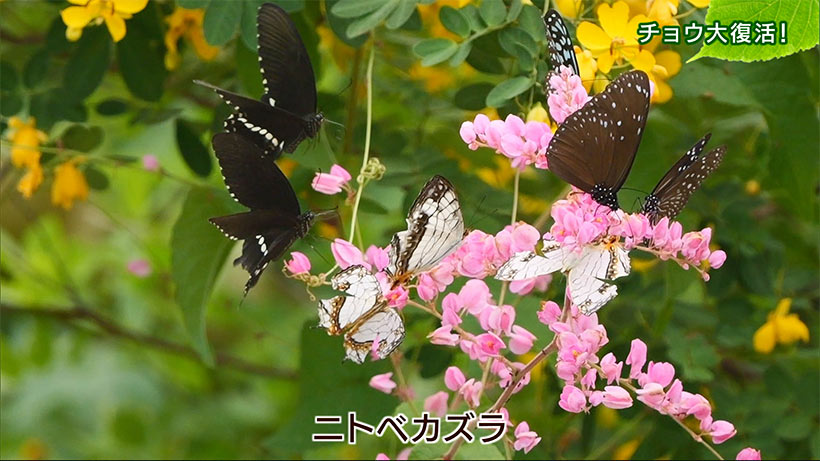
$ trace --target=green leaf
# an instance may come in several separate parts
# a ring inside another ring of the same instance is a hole
[[[207,303],[217,277],[227,257],[234,242],[224,236],[212,225],[208,222],[208,218],[230,214],[236,211],[237,207],[227,194],[204,188],[192,188],[189,192],[172,231],[171,244],[171,274],[176,287],[175,298],[182,311],[183,321],[193,346],[201,356],[202,360],[209,364],[213,362],[207,339],[205,322]]]
[[[264,90],[262,83],[262,77],[260,72],[257,52],[241,46],[236,48],[235,55],[236,65],[236,69],[235,73],[243,89],[243,93],[249,95],[254,98],[260,97]]]
[[[23,101],[21,97],[18,93],[14,92],[0,91],[0,99],[2,100],[2,104],[0,104],[0,114],[7,117],[15,115],[21,111],[23,107]]]
[[[509,100],[529,89],[532,85],[532,81],[527,77],[519,76],[507,80],[499,84],[489,92],[486,98],[486,105],[489,107],[499,107],[503,105]]]
[[[702,382],[709,381],[714,377],[712,370],[718,363],[720,359],[718,354],[714,347],[702,336],[688,336],[682,331],[675,331],[676,334],[669,333],[668,337],[677,339],[668,343],[669,347],[669,356],[675,363],[677,367],[682,366],[683,370],[682,375],[685,381],[698,381]]]
[[[462,445],[456,454],[454,459],[459,460],[504,460],[505,458],[503,454],[496,445],[485,445],[476,439],[473,443],[466,443]],[[444,454],[449,450],[450,444],[439,442],[435,444],[419,444],[413,447],[409,459],[414,460],[424,460],[441,459]],[[484,433],[479,436],[484,436]]]
[[[340,18],[358,18],[375,11],[384,5],[384,0],[340,0],[329,9],[332,14]]]
[[[471,29],[469,20],[460,10],[444,5],[439,12],[439,18],[443,26],[448,30],[462,37],[467,37],[469,34]]]
[[[122,77],[131,93],[135,96],[146,101],[158,101],[162,95],[167,71],[164,65],[165,50],[161,30],[158,23],[158,13],[155,3],[151,2],[146,8],[128,21],[128,31],[125,38],[117,43],[117,59]]]
[[[728,43],[724,44],[718,39],[709,44],[704,44],[698,53],[688,61],[692,61],[704,57],[713,57],[733,61],[753,62],[787,56],[796,52],[813,48],[819,43],[818,34],[820,27],[820,13],[817,0],[764,0],[753,2],[745,0],[712,0],[705,18],[705,24],[711,24],[717,21],[728,27],[737,20],[751,24],[756,23],[774,22],[776,32],[775,44],[765,44],[753,43],[757,35],[753,24],[751,28],[752,44],[733,44],[730,35],[726,34]],[[785,41],[781,40],[781,23],[787,24],[787,31]]]
[[[86,28],[75,50],[65,67],[63,78],[63,86],[66,96],[76,101],[80,101],[91,95],[101,82],[110,62],[110,39],[105,28],[98,27]]]
[[[544,24],[542,19],[540,10],[532,5],[525,5],[518,17],[518,25],[522,30],[526,31],[535,42],[540,43],[545,41],[545,33]]]
[[[127,101],[115,98],[107,99],[97,104],[95,109],[100,115],[109,116],[114,116],[122,114],[129,110],[130,107]]]
[[[700,98],[711,99],[724,104],[748,107],[761,107],[755,97],[737,76],[729,75],[725,70],[709,66],[700,62],[695,62],[683,66],[680,72],[670,83],[676,96],[683,98]]]
[[[177,6],[187,9],[200,9],[207,8],[211,0],[177,0]]]
[[[315,442],[311,442],[311,434],[317,431],[313,418],[317,415],[342,415],[346,421],[348,411],[355,411],[357,420],[373,425],[377,424],[386,415],[391,415],[397,404],[396,398],[374,390],[367,385],[372,375],[389,371],[389,364],[384,361],[373,362],[368,361],[361,365],[342,361],[344,354],[342,337],[331,337],[323,330],[315,328],[316,320],[307,322],[302,330],[300,349],[301,353],[298,386],[299,394],[297,410],[266,444],[272,452],[286,454],[288,458],[309,448],[315,447]]]
[[[238,27],[242,18],[243,5],[239,3],[231,1],[213,1],[208,6],[203,21],[203,27],[206,41],[212,45],[218,46],[223,45],[231,39]]]
[[[469,55],[472,49],[472,41],[466,41],[461,43],[458,47],[458,49],[449,60],[449,66],[455,67],[459,65],[464,62]]]
[[[326,5],[328,12],[327,19],[329,24],[335,35],[348,45],[355,48],[359,47],[367,40],[367,36],[363,35],[353,38],[348,37],[346,32],[348,27],[353,21],[353,19],[340,17],[334,13],[334,7],[342,0],[326,0]]]
[[[12,64],[6,61],[0,61],[0,90],[5,91],[13,91],[17,90],[19,83],[19,77],[17,71]]]
[[[454,98],[455,105],[460,108],[466,110],[475,111],[480,110],[486,107],[486,100],[488,93],[494,88],[494,84],[484,82],[480,83],[471,84],[460,89],[456,94]]]
[[[385,25],[388,29],[393,30],[402,27],[412,16],[416,9],[416,4],[415,0],[399,0],[399,3],[392,12],[386,21]]]
[[[466,60],[473,68],[482,72],[493,74],[505,74],[506,70],[499,58],[486,52],[481,46],[473,46]]]
[[[468,4],[459,10],[469,22],[471,30],[477,32],[485,29],[485,25],[481,19],[480,14],[478,9],[474,4]]]
[[[522,0],[511,0],[510,6],[507,14],[506,21],[510,22],[516,20],[521,12],[523,7],[523,3]]]
[[[380,8],[373,12],[365,16],[355,20],[348,26],[346,32],[349,37],[353,38],[366,33],[378,26],[396,7],[399,3],[400,0],[386,0]]]
[[[26,87],[30,89],[35,87],[41,82],[48,72],[51,54],[48,49],[44,48],[33,54],[24,67],[23,76],[23,80]]]
[[[413,52],[422,59],[421,64],[424,66],[431,66],[447,60],[459,49],[456,43],[450,40],[441,38],[435,38],[431,39],[426,39],[419,42],[413,47]]]
[[[242,12],[240,24],[240,31],[242,40],[248,50],[257,51],[257,16],[259,7],[267,1],[265,0],[245,0],[245,1],[242,7]]]
[[[189,166],[194,173],[202,177],[207,177],[210,173],[212,169],[212,160],[208,149],[202,142],[199,135],[189,123],[182,119],[177,119],[175,124],[177,145],[185,163]]]
[[[64,131],[60,138],[63,146],[66,148],[86,153],[90,152],[99,146],[102,142],[104,136],[104,132],[102,128],[98,126],[73,125]]]
[[[492,27],[497,26],[504,22],[507,12],[503,0],[483,0],[479,8],[480,16],[487,25]]]
[[[499,45],[509,54],[513,56],[517,56],[517,46],[519,46],[531,56],[536,56],[538,52],[538,46],[528,33],[522,29],[518,28],[508,28],[501,30],[498,37]]]
[[[87,181],[90,187],[95,190],[106,190],[110,186],[110,182],[107,176],[103,172],[92,165],[88,165],[84,170],[84,174]]]

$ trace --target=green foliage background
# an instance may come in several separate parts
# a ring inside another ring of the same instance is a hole
[[[29,201],[13,190],[21,172],[11,167],[5,141],[0,169],[0,271],[2,318],[0,329],[0,453],[1,457],[268,458],[374,458],[379,451],[394,456],[401,448],[396,440],[365,438],[358,446],[310,443],[314,415],[356,411],[368,423],[409,407],[366,386],[371,375],[391,370],[388,362],[343,365],[341,342],[316,329],[315,307],[300,284],[271,267],[240,309],[238,305],[246,273],[226,263],[240,251],[205,221],[236,208],[224,189],[207,141],[229,111],[211,92],[192,83],[197,78],[253,95],[262,92],[255,51],[254,13],[260,1],[177,0],[184,7],[205,8],[204,31],[208,42],[222,46],[216,61],[202,62],[182,43],[183,65],[171,73],[164,68],[163,17],[174,9],[174,1],[154,2],[127,22],[127,37],[114,45],[104,27],[87,27],[80,42],[68,43],[59,13],[65,2],[0,2],[2,129],[10,116],[34,116],[54,146],[88,155],[84,171],[93,190],[88,201],[65,213],[48,204],[48,183]],[[712,144],[730,146],[723,164],[679,217],[688,230],[714,226],[714,240],[730,257],[709,283],[669,262],[632,272],[617,296],[600,314],[612,341],[606,348],[625,358],[631,338],[640,337],[649,345],[650,360],[673,362],[688,391],[704,393],[715,404],[715,417],[735,423],[739,435],[717,448],[729,459],[746,445],[762,449],[765,458],[820,458],[818,322],[818,52],[811,49],[772,61],[744,63],[702,58],[688,64],[670,82],[675,94],[671,102],[653,108],[628,186],[645,192],[698,137],[712,131]],[[453,34],[433,37],[414,0],[310,1],[283,1],[303,35],[318,77],[320,109],[345,130],[326,124],[318,141],[305,142],[290,159],[296,162],[291,178],[305,208],[332,208],[339,197],[321,196],[308,188],[314,172],[336,163],[358,172],[365,137],[364,68],[371,45],[376,46],[372,153],[388,167],[384,178],[365,189],[360,222],[363,241],[383,246],[404,224],[404,213],[425,180],[435,172],[450,178],[460,191],[468,226],[494,233],[508,223],[512,192],[510,180],[491,186],[475,173],[485,167],[509,177],[490,150],[469,151],[458,136],[459,124],[485,107],[496,107],[502,117],[543,99],[540,84],[546,71],[540,2],[486,0],[460,8],[442,7],[439,19]],[[616,413],[599,407],[587,415],[571,415],[556,406],[561,386],[548,365],[507,406],[515,421],[526,420],[543,439],[531,454],[515,453],[517,460],[550,457],[608,458],[629,442],[638,443],[634,458],[689,458],[709,456],[670,420],[640,406]],[[407,310],[408,335],[403,347],[406,372],[419,400],[442,388],[442,371],[451,363],[471,369],[464,356],[425,340],[436,324],[426,316]],[[792,309],[810,328],[811,340],[761,355],[752,349],[752,335],[783,297],[794,298]],[[531,223],[565,186],[548,172],[530,172],[522,177],[522,194],[543,202],[541,210],[524,210],[522,218]],[[442,91],[429,92],[411,70],[420,62],[456,75]],[[533,295],[518,302],[518,319],[545,344],[552,335],[534,317],[540,301]],[[321,271],[331,267],[328,242],[316,230],[314,238],[296,244]],[[143,280],[127,272],[127,263],[137,257],[149,260],[154,272]],[[460,456],[498,458],[503,452],[491,447],[465,447]],[[140,157],[156,154],[163,168],[161,174],[142,171]],[[350,209],[342,206],[335,232],[346,235]],[[333,47],[320,49],[320,27],[334,31]],[[418,447],[412,457],[440,456],[436,447]],[[642,194],[625,190],[620,201],[629,205]],[[556,300],[562,288],[556,281],[546,296]],[[47,168],[60,158],[47,152],[42,159]],[[696,54],[697,48],[680,47],[684,60]],[[705,10],[692,16],[702,23]]]

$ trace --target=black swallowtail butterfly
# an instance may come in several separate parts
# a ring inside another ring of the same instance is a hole
[[[700,186],[706,177],[714,171],[720,164],[726,151],[726,146],[720,146],[701,156],[702,151],[712,135],[708,134],[701,139],[675,163],[671,169],[664,175],[644,202],[642,212],[647,215],[653,225],[665,216],[672,220],[686,204],[691,196]]]
[[[226,131],[241,133],[265,151],[266,156],[278,157],[283,150],[291,154],[306,137],[315,137],[325,117],[317,111],[317,96],[314,73],[307,51],[295,26],[285,11],[277,5],[266,3],[259,8],[257,20],[259,62],[263,79],[264,93],[260,102],[222,89],[201,81],[195,82],[213,89],[236,111],[225,120]]]
[[[546,152],[550,170],[563,180],[590,194],[595,201],[614,210],[618,209],[617,193],[625,182],[637,152],[648,115],[650,94],[649,80],[645,72],[634,70],[623,74],[610,83],[602,93],[597,94],[580,109],[569,116],[558,128]]]
[[[240,265],[251,275],[245,286],[245,294],[256,284],[261,274],[270,262],[279,258],[297,240],[306,235],[316,217],[322,214],[309,211],[302,213],[295,193],[289,181],[275,163],[266,159],[258,146],[238,133],[219,133],[213,137],[212,142],[226,186],[234,199],[251,210],[245,212],[208,219],[227,236],[234,240],[244,240],[241,256],[234,261],[234,265]]]
[[[548,46],[549,58],[551,70],[547,75],[545,89],[549,87],[549,78],[553,73],[558,72],[561,66],[566,66],[573,70],[575,75],[580,75],[580,72],[572,41],[567,28],[560,14],[554,9],[550,9],[543,18]]]

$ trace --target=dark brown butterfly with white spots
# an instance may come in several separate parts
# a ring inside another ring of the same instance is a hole
[[[701,185],[705,178],[715,170],[720,164],[726,151],[726,146],[720,146],[701,156],[702,151],[712,135],[708,133],[701,139],[675,163],[656,185],[651,194],[647,196],[642,207],[642,211],[650,220],[653,225],[665,217],[672,219],[679,213],[686,204],[691,196]]]
[[[255,144],[238,133],[219,133],[213,137],[212,142],[226,186],[231,195],[237,201],[251,210],[226,216],[212,218],[208,220],[228,237],[234,240],[244,240],[241,256],[234,261],[234,265],[240,265],[251,275],[245,286],[245,294],[256,284],[261,274],[270,262],[279,258],[297,240],[305,236],[317,217],[329,212],[316,213],[309,211],[302,213],[295,193],[289,181],[275,163],[265,158],[261,149]]]
[[[561,66],[569,67],[575,75],[580,75],[579,67],[573,44],[567,28],[560,14],[554,9],[550,9],[543,17],[547,39],[551,71],[547,74],[545,88],[549,88],[549,79],[555,73],[559,72]]]
[[[323,115],[317,111],[317,96],[314,72],[306,49],[294,24],[285,11],[275,4],[265,3],[259,8],[257,20],[259,62],[263,79],[264,93],[260,101],[236,94],[201,81],[194,81],[215,91],[236,111],[225,120],[225,131],[241,133],[261,148],[266,156],[279,157],[283,151],[292,153],[305,138],[316,136],[324,119]]]
[[[550,170],[560,178],[591,195],[595,201],[614,210],[619,208],[617,193],[623,185],[633,164],[644,129],[649,109],[650,91],[649,79],[643,71],[634,70],[621,75],[609,84],[603,92],[597,94],[580,109],[569,116],[558,128],[548,147],[546,154]]]

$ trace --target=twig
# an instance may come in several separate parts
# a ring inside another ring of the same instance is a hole
[[[11,305],[3,302],[0,306],[0,313],[11,315],[24,315],[59,320],[75,328],[82,328],[75,322],[80,321],[88,321],[111,336],[124,339],[156,349],[167,353],[181,356],[206,366],[201,360],[197,352],[191,347],[146,334],[132,331],[115,323],[99,314],[85,307],[61,308],[21,307]],[[297,375],[294,371],[273,368],[247,361],[227,354],[217,353],[215,357],[215,365],[251,374],[272,378],[291,380],[297,379]]]
[[[364,173],[368,163],[371,137],[372,121],[372,96],[373,70],[375,50],[375,43],[373,38],[371,38],[372,43],[368,60],[366,75],[367,85],[367,104],[365,144],[360,172],[357,178],[358,188],[352,213],[350,229],[350,236],[348,240],[352,242],[355,235],[358,211],[363,190],[369,178],[365,177]]]

